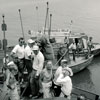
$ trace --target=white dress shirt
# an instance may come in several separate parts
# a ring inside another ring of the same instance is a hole
[[[38,75],[40,74],[43,68],[44,62],[44,58],[43,54],[39,51],[39,52],[36,56],[34,53],[33,67],[32,65],[33,69],[35,69],[36,70]]]
[[[23,59],[24,57],[24,46],[25,45],[21,46],[19,45],[20,44],[16,45],[12,51],[12,53],[15,53],[18,57],[19,59]]]
[[[76,47],[76,43],[72,43],[69,47],[69,49],[74,49],[75,51]]]
[[[33,51],[32,50],[29,46],[28,44],[25,48],[25,59],[30,60],[29,56],[31,56]]]

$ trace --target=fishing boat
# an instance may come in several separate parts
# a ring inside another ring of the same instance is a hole
[[[73,73],[77,73],[81,71],[90,65],[93,59],[93,55],[89,56],[86,60],[85,56],[79,56],[81,57],[76,56],[75,59],[77,60],[73,61],[72,58],[72,56],[70,56],[70,60],[71,59],[69,63],[68,62],[68,66],[72,69]],[[55,66],[53,69],[54,72],[56,70],[58,66]]]
[[[77,41],[81,41],[82,44],[84,38],[85,39],[86,39],[87,42],[89,37],[84,33],[73,33],[75,32],[71,33],[67,30],[62,30],[64,29],[60,30],[62,29],[58,30],[60,29],[57,30],[51,30],[50,36],[48,37],[50,37],[50,41],[54,49],[54,51],[57,50],[62,46],[64,47],[64,44],[66,47],[66,44],[64,42],[65,37],[67,37],[69,44],[69,46],[72,42],[74,38],[76,44],[79,42]],[[100,53],[100,44],[98,43],[93,43],[93,47],[91,48],[91,52],[94,56],[98,56]],[[84,53],[82,52],[84,51],[80,51],[80,54]],[[45,34],[48,34],[48,30],[46,30],[47,33]],[[70,50],[69,53],[72,53]],[[85,52],[87,52],[86,50]]]

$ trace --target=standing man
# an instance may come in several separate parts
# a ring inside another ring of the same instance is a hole
[[[41,32],[37,34],[37,44],[38,44],[40,48],[42,53],[43,53],[45,60],[45,61],[52,60],[50,61],[54,62],[54,53],[53,48],[48,38]]]
[[[43,98],[49,98],[53,96],[51,91],[52,83],[53,76],[52,69],[53,66],[52,61],[48,61],[48,63],[47,61],[45,67],[41,73],[40,77],[42,84]]]
[[[90,37],[89,38],[89,39],[87,43],[89,52],[89,54],[91,54],[91,50],[94,46],[93,47],[93,43],[92,39],[94,38]]]
[[[30,39],[26,42],[28,42],[27,46],[25,48],[25,62],[26,68],[28,72],[29,75],[32,71],[32,52],[33,54],[32,48],[35,43],[35,41],[31,39]]]
[[[75,57],[76,49],[76,43],[74,38],[73,41],[73,42],[69,47],[70,50],[71,48],[73,56],[73,60],[75,61]]]
[[[16,54],[18,58],[18,67],[20,80],[19,80],[20,82],[23,76],[24,66],[25,66],[24,61],[24,55],[25,57],[24,52],[24,47],[25,41],[24,43],[24,38],[20,37],[22,38],[19,38],[18,42],[20,43],[16,45],[11,52],[11,56],[14,57]]]
[[[41,87],[41,82],[39,80],[40,74],[43,68],[44,62],[44,57],[42,53],[40,51],[38,46],[36,45],[33,46],[34,57],[33,55],[34,58],[32,68],[33,68],[30,79],[30,84],[32,92],[32,96],[36,96],[40,95],[39,90]]]

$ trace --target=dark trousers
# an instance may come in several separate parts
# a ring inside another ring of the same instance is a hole
[[[54,83],[53,81],[52,86],[54,94],[55,97],[59,97],[61,92],[61,86],[59,86],[55,84]]]
[[[32,64],[31,60],[25,59],[25,65],[28,72],[29,75],[32,71]]]
[[[76,50],[74,49],[72,49],[73,59],[75,62],[75,56]]]
[[[24,59],[19,59],[18,64],[17,62],[18,69],[20,73],[23,73],[25,66],[25,59],[23,58]]]
[[[38,95],[40,87],[40,83],[38,82],[40,82],[39,77],[40,76],[36,77],[36,73],[37,71],[33,69],[33,71],[31,73],[30,80],[30,84],[33,97],[34,96]]]
[[[18,63],[16,64],[18,67],[18,80],[20,83],[23,78],[25,76],[23,74],[25,66],[25,59],[23,58],[24,59],[19,59]]]

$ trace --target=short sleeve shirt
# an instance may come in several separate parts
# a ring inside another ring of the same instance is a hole
[[[19,59],[23,59],[24,57],[24,46],[25,45],[21,46],[19,44],[17,45],[16,45],[12,51],[14,53],[18,56]]]

